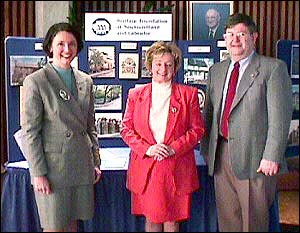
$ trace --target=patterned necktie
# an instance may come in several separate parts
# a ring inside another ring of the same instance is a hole
[[[210,30],[209,35],[209,39],[213,39],[214,37],[213,30]]]
[[[236,92],[237,83],[239,74],[239,68],[240,66],[238,62],[237,62],[234,64],[234,68],[231,73],[229,82],[228,87],[225,104],[223,112],[222,120],[221,125],[221,131],[224,138],[228,139],[228,120],[232,103]]]

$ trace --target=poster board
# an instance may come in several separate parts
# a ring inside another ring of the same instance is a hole
[[[288,140],[288,144],[286,152],[287,157],[295,156],[299,156],[299,40],[279,40],[276,45],[276,57],[284,61],[287,65],[288,71],[290,75],[292,83],[293,99],[293,114],[289,132]]]
[[[6,104],[7,137],[8,162],[23,161],[25,159],[15,140],[13,136],[20,128],[21,119],[22,103],[21,99],[22,91],[22,81],[26,75],[38,68],[39,63],[41,58],[46,59],[46,56],[42,49],[42,39],[38,38],[24,37],[7,37],[5,40],[5,70]]]
[[[125,110],[128,90],[136,86],[151,82],[151,78],[144,65],[145,59],[145,52],[154,41],[84,41],[84,46],[76,60],[76,66],[81,70],[91,75],[94,82],[95,88],[99,93],[95,107],[96,118],[105,118],[115,122],[122,118]],[[15,69],[13,64],[21,63],[22,67],[36,69],[40,65],[44,64],[48,59],[42,49],[42,38],[19,37],[7,37],[5,41],[6,87],[7,129],[8,162],[16,162],[25,160],[13,136],[20,128],[22,105],[22,78],[12,79],[13,74]],[[215,41],[188,41],[180,40],[176,42],[181,49],[183,54],[183,62],[175,78],[178,82],[197,87],[199,91],[199,100],[200,108],[203,107],[205,99],[206,80],[209,66],[223,59],[227,51],[222,44]],[[97,127],[98,132],[99,144],[101,148],[128,148],[120,136],[117,127],[110,129],[109,125],[104,124],[104,128]],[[104,64],[99,67],[93,66],[94,54],[103,55]],[[104,94],[108,100],[118,100],[116,105],[109,107],[109,102],[104,103],[101,99]],[[134,75],[126,74],[134,71]],[[110,89],[110,92],[102,91]],[[27,61],[25,66],[23,60]]]

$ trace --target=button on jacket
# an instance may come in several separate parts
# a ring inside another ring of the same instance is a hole
[[[99,164],[98,145],[97,133],[94,124],[94,99],[92,90],[93,84],[92,79],[86,74],[77,70],[73,70],[76,82],[77,92],[77,97],[72,96],[56,72],[49,63],[45,67],[30,75],[23,81],[25,100],[24,113],[22,125],[22,129],[26,143],[25,156],[29,163],[29,167],[31,176],[42,176],[46,175],[52,186],[57,187],[92,184],[94,181],[94,167]]]
[[[169,185],[174,185],[177,193],[182,195],[194,191],[199,188],[199,183],[194,154],[194,148],[197,144],[204,134],[204,127],[203,120],[200,114],[200,108],[198,98],[198,93],[196,88],[188,86],[172,83],[172,89],[166,131],[164,139],[164,144],[171,146],[176,154],[162,161],[172,178]],[[131,149],[130,161],[128,170],[127,183],[127,187],[135,193],[142,194],[147,184],[148,177],[152,175],[153,166],[159,162],[154,160],[153,157],[147,157],[146,152],[151,145],[156,144],[155,140],[149,125],[149,117],[151,102],[151,96],[152,90],[151,83],[138,88],[130,89],[127,101],[127,110],[123,118],[121,134],[123,139]]]

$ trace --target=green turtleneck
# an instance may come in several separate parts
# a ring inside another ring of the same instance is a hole
[[[65,85],[74,97],[76,93],[74,92],[76,91],[75,78],[73,73],[72,68],[68,69],[64,69],[56,66],[52,64],[54,68]]]

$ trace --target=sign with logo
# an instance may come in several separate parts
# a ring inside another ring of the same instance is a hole
[[[150,41],[157,40],[172,41],[172,14],[158,13],[160,14],[147,14],[149,13],[142,14],[120,13],[85,13],[85,41]]]

